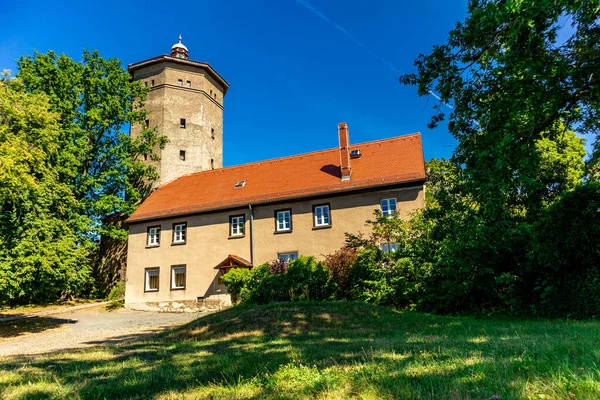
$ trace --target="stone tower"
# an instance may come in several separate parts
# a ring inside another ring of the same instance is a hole
[[[158,133],[167,137],[169,141],[163,150],[157,149],[160,161],[153,162],[160,177],[155,185],[160,186],[186,174],[222,167],[223,143],[223,99],[230,85],[207,63],[190,60],[187,47],[181,43],[181,35],[178,43],[172,46],[170,55],[163,55],[128,65],[129,71],[134,80],[139,80],[150,89],[145,105],[148,112],[147,126],[157,129]],[[142,126],[131,126],[132,138],[140,134]]]

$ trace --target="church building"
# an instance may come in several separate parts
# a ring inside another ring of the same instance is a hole
[[[425,170],[420,133],[351,145],[347,123],[340,123],[330,132],[338,137],[340,147],[223,168],[223,120],[224,98],[229,85],[208,63],[192,61],[180,38],[169,54],[128,65],[133,79],[142,81],[150,90],[145,106],[149,112],[146,124],[169,138],[169,143],[159,153],[160,161],[154,162],[160,177],[153,192],[128,219],[129,233],[126,278],[126,305],[162,305],[168,308],[173,304],[189,306],[211,302],[226,305],[231,301],[220,278],[232,268],[250,268],[278,258],[289,261],[303,255],[321,258],[343,247],[346,233],[368,232],[365,223],[377,209],[384,214],[400,213],[403,218],[409,217],[410,212],[424,206]],[[141,127],[132,126],[131,136],[139,134]]]

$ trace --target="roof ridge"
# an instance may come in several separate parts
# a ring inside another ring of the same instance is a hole
[[[183,175],[168,182],[158,188],[159,189],[179,180],[179,179],[193,176],[201,174],[220,173],[224,170],[233,170],[263,163],[292,159],[314,155],[332,151],[336,151],[340,149],[336,147],[336,148],[323,149],[304,153],[287,156],[278,157],[270,159],[249,162],[247,163],[224,167],[216,169],[195,172]],[[361,145],[369,145],[397,140],[405,140],[416,136],[420,136],[420,131],[408,134],[389,138],[381,139],[353,144],[350,145],[351,148]]]

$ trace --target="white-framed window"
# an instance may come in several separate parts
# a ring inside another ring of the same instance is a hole
[[[153,226],[155,227],[150,227],[148,228],[147,241],[147,246],[159,246],[160,242],[160,227],[158,226]]]
[[[291,210],[282,210],[276,212],[276,230],[277,232],[281,232],[290,231],[291,229]]]
[[[145,291],[149,292],[152,291],[158,291],[159,289],[159,267],[154,267],[152,268],[146,268],[145,271]]]
[[[178,223],[173,225],[173,243],[177,244],[181,244],[186,242],[186,232],[187,224],[185,223]]]
[[[178,83],[177,81],[178,86],[183,86],[183,81],[182,79],[178,79]]]
[[[171,290],[185,289],[186,283],[186,265],[175,265],[171,267]]]
[[[385,216],[392,215],[396,213],[396,198],[391,198],[387,199],[382,199],[380,203],[382,215]]]
[[[380,245],[381,250],[386,253],[393,253],[397,251],[398,249],[398,243],[386,243]]]
[[[244,226],[245,218],[242,214],[241,216],[234,216],[230,217],[230,236],[243,236],[244,234]]]
[[[187,80],[186,83],[186,87],[191,87],[191,81]]]
[[[279,259],[287,263],[288,263],[291,261],[298,259],[298,252],[289,252],[287,253],[278,253],[278,259]]]
[[[329,205],[321,205],[317,206],[314,206],[314,223],[315,227],[327,226],[331,225],[330,212]]]

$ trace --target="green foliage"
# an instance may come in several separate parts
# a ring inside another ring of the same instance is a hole
[[[439,94],[441,100],[429,127],[434,127],[446,118],[442,110],[450,104],[448,128],[459,143],[451,160],[433,160],[428,163],[427,207],[408,226],[410,257],[414,264],[431,272],[425,275],[419,309],[438,312],[495,311],[518,313],[528,311],[541,312],[545,298],[552,297],[556,276],[537,284],[534,271],[542,276],[538,263],[543,252],[538,231],[544,227],[545,237],[560,236],[558,225],[551,224],[549,219],[560,217],[553,209],[580,191],[586,173],[589,181],[596,179],[598,144],[585,170],[583,141],[575,134],[598,133],[600,98],[595,71],[600,67],[600,49],[597,45],[599,0],[540,2],[541,1],[500,2],[488,0],[470,0],[467,19],[451,31],[447,44],[434,47],[430,54],[419,56],[415,62],[417,73],[403,75],[400,79],[403,84],[415,85],[420,95]],[[551,262],[562,269],[578,269],[570,253],[573,249],[557,245],[546,265]],[[572,37],[558,41],[562,23],[571,25]],[[584,216],[581,206],[566,215],[574,221]],[[564,308],[554,308],[555,315],[573,315]],[[531,295],[534,287],[544,295]],[[577,315],[595,315],[595,311]]]
[[[148,192],[151,181],[156,178],[155,170],[141,161],[138,155],[149,154],[154,158],[153,149],[163,146],[166,140],[150,130],[144,130],[139,138],[134,139],[120,130],[128,125],[144,123],[145,113],[141,106],[147,91],[139,82],[133,82],[118,60],[101,58],[97,52],[84,52],[82,62],[77,62],[64,55],[59,56],[51,51],[23,57],[18,61],[19,68],[18,79],[10,79],[5,73],[0,82],[0,303],[42,302],[94,293],[92,269],[100,235],[106,235],[119,240],[126,240],[127,234],[120,224],[102,225],[102,218],[120,212],[127,216]]]
[[[90,281],[89,257],[91,246],[90,240],[78,232],[78,221],[71,208],[75,203],[75,198],[69,186],[60,181],[53,163],[59,153],[59,115],[52,111],[47,96],[40,94],[30,94],[25,91],[22,82],[17,79],[2,79],[0,85],[0,173],[0,304],[30,301],[46,302],[55,300],[61,296],[65,298],[82,293]]]
[[[111,302],[105,307],[109,310],[114,310],[122,307],[124,302],[125,294],[125,287],[126,289],[125,281],[120,280],[111,289],[109,295],[108,293],[107,299]]]
[[[322,300],[330,297],[332,293],[332,288],[329,281],[329,273],[320,262],[315,261],[314,257],[300,257],[282,268],[282,263],[278,260],[258,266],[250,270],[233,269],[223,276],[222,280],[232,295],[235,302],[239,299],[244,303],[262,304],[277,301]]]
[[[19,76],[28,92],[47,94],[53,112],[58,113],[60,120],[57,155],[54,164],[60,181],[69,187],[75,196],[76,204],[74,211],[79,219],[80,231],[88,235],[107,234],[115,238],[126,239],[126,230],[110,224],[105,231],[99,221],[104,217],[119,212],[129,215],[141,199],[149,193],[149,183],[157,177],[155,169],[138,158],[142,154],[154,154],[153,149],[164,146],[166,139],[146,128],[136,140],[120,130],[127,125],[143,124],[147,113],[142,107],[147,91],[140,82],[133,81],[118,59],[103,59],[98,52],[84,51],[81,63],[66,56],[50,52],[44,54],[36,52],[31,56],[24,56],[18,60]]]
[[[567,194],[550,208],[544,218],[535,225],[531,254],[531,266],[526,278],[533,288],[531,303],[538,313],[545,315],[562,315],[575,318],[600,317],[600,183],[589,183],[579,187]]]
[[[243,289],[248,286],[252,278],[253,272],[249,269],[239,268],[232,269],[221,277],[222,282],[226,285],[234,303],[241,299],[240,298]]]

